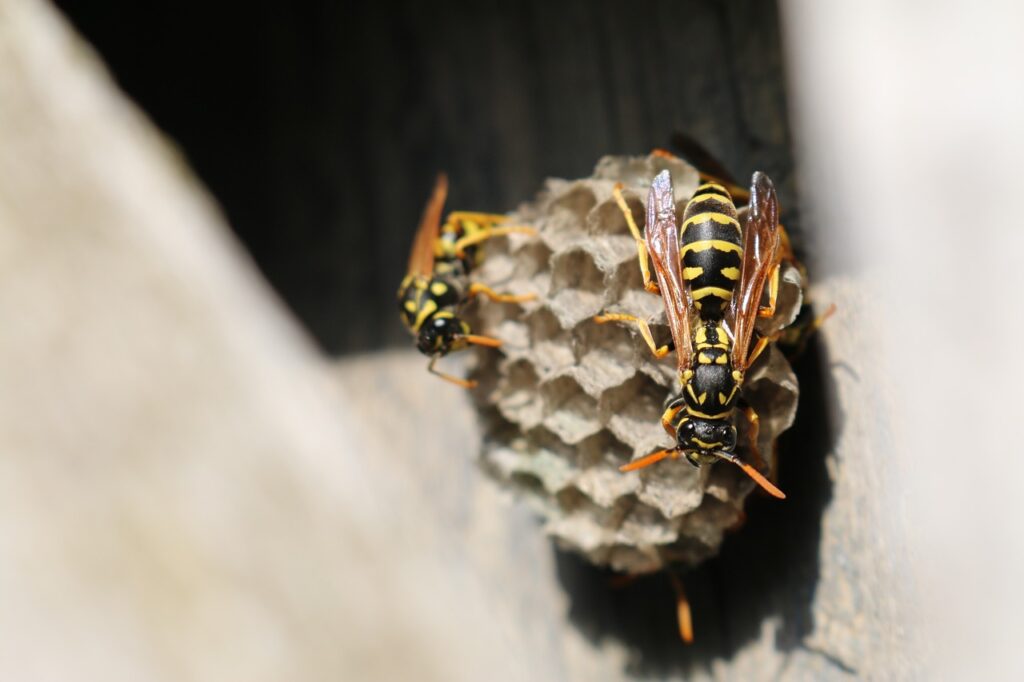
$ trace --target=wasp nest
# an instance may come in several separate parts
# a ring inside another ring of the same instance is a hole
[[[637,224],[643,226],[649,180],[666,167],[672,174],[679,215],[698,183],[698,172],[681,160],[653,157],[604,157],[590,178],[573,181],[550,179],[537,200],[522,206],[513,220],[538,228],[539,237],[514,236],[488,244],[487,259],[476,276],[497,290],[537,293],[537,300],[520,305],[483,304],[476,310],[478,329],[505,341],[499,352],[480,353],[475,375],[481,384],[475,398],[487,425],[482,457],[485,469],[499,481],[528,497],[544,517],[546,531],[563,545],[585,555],[591,562],[634,574],[656,570],[668,562],[696,563],[717,552],[725,530],[741,520],[744,501],[755,485],[736,468],[725,463],[696,469],[683,460],[666,461],[635,473],[619,473],[618,466],[672,443],[659,422],[666,398],[678,390],[674,354],[657,361],[632,326],[595,323],[592,318],[603,311],[626,312],[648,319],[659,344],[669,340],[661,298],[643,290],[635,243],[612,196],[613,185],[620,181]],[[798,392],[796,378],[782,353],[772,346],[749,371],[742,395],[761,417],[759,448],[771,465],[775,439],[794,421]],[[776,316],[762,322],[760,330],[769,334],[791,323],[801,304],[801,275],[795,267],[784,267]],[[739,420],[739,456],[751,462],[743,419]]]

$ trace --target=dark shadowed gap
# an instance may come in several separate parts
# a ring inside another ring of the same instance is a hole
[[[539,190],[545,177],[583,177],[604,154],[639,153],[667,145],[672,132],[683,130],[697,138],[741,178],[758,168],[772,173],[785,206],[792,203],[792,167],[776,6],[759,0],[647,0],[634,3],[536,0],[522,2],[374,3],[295,2],[234,4],[181,2],[168,5],[113,0],[102,3],[58,0],[58,5],[99,52],[119,84],[182,149],[192,167],[220,203],[234,229],[272,285],[327,351],[337,354],[410,344],[396,313],[394,298],[418,216],[438,169],[448,170],[452,180],[449,206],[469,210],[507,211]]]

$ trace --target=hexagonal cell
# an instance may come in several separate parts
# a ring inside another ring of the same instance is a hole
[[[505,418],[526,430],[540,423],[544,415],[544,402],[537,390],[539,380],[532,364],[526,361],[517,361],[507,368],[499,384],[498,395],[494,399],[494,403]]]
[[[552,199],[549,209],[552,213],[562,211],[569,211],[579,218],[584,218],[596,204],[597,200],[592,189],[584,182],[574,182],[562,190]]]
[[[583,248],[573,247],[572,249],[556,254],[552,257],[552,272],[549,297],[547,301],[547,306],[559,320],[563,328],[570,328],[602,311],[605,295],[604,274],[598,269],[590,255]]]
[[[540,390],[544,401],[545,417],[542,424],[556,434],[566,443],[576,444],[600,431],[603,427],[599,418],[595,400],[582,391],[578,383],[569,377],[560,377],[550,381],[543,383]]]

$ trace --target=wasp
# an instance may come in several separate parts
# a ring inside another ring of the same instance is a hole
[[[684,458],[697,468],[723,459],[739,467],[768,493],[780,499],[786,496],[760,472],[735,454],[737,439],[736,418],[741,413],[749,422],[750,449],[757,461],[761,459],[757,448],[758,416],[751,406],[740,409],[740,397],[746,372],[772,339],[761,336],[752,346],[757,318],[774,315],[779,286],[781,227],[778,222],[778,204],[774,187],[767,175],[758,172],[753,175],[745,226],[741,226],[733,199],[724,185],[707,181],[698,188],[685,208],[681,228],[677,225],[673,187],[667,169],[656,176],[649,189],[645,230],[643,238],[623,197],[620,184],[613,193],[635,240],[645,289],[662,297],[673,344],[657,347],[646,321],[627,314],[603,314],[594,319],[599,322],[621,321],[634,323],[655,357],[662,358],[674,349],[681,391],[668,401],[660,422],[676,444],[626,464],[619,470],[634,471],[667,459]],[[767,284],[768,306],[760,305]]]
[[[398,290],[398,300],[402,321],[416,338],[416,345],[420,352],[431,357],[427,370],[447,381],[466,388],[475,387],[475,382],[446,374],[436,369],[437,360],[452,352],[462,350],[470,346],[499,347],[501,340],[471,333],[470,325],[458,315],[463,306],[478,295],[500,302],[517,303],[533,300],[536,294],[515,295],[498,293],[481,283],[469,281],[469,274],[481,262],[480,243],[495,237],[515,233],[535,235],[536,231],[528,226],[504,225],[508,218],[502,215],[468,212],[451,212],[442,224],[441,218],[448,191],[447,176],[443,173],[438,176],[431,196],[426,205],[412,246],[406,275]]]

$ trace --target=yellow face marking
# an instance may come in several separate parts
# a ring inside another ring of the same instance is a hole
[[[702,194],[697,194],[689,201],[693,203],[710,200],[713,200],[723,204],[733,205],[730,198],[718,194],[704,193]]]
[[[448,290],[447,285],[441,282],[433,282],[430,287],[430,290],[433,295],[438,296],[444,295]]]
[[[683,267],[683,276],[685,280],[691,280],[696,278],[702,275],[704,271],[703,267]]]
[[[702,252],[712,248],[726,252],[734,252],[742,254],[742,246],[723,240],[703,240],[685,245],[680,250],[681,259],[687,252]]]
[[[724,365],[727,363],[728,357],[726,354],[721,354],[715,359],[715,363],[717,364]]]
[[[713,360],[709,354],[703,352],[698,354],[698,362],[701,364],[712,364]]]
[[[740,273],[739,268],[733,267],[726,267],[720,269],[720,273],[727,279],[735,281],[739,279]]]
[[[707,396],[707,392],[703,392],[697,399],[698,404],[702,405],[705,403]]]
[[[740,226],[737,219],[722,213],[714,212],[702,212],[686,219],[681,228],[683,230],[691,224],[700,223],[711,221],[720,224],[734,226],[739,232]]]
[[[712,449],[717,448],[722,446],[722,442],[718,442],[708,443],[694,437],[693,442],[703,449]]]
[[[418,314],[412,330],[418,332],[425,320],[438,310],[435,301],[428,299],[423,305]]]

